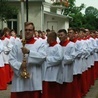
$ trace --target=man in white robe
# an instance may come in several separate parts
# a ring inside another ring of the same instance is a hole
[[[61,47],[62,45],[63,51],[63,55],[62,66],[62,70],[59,70],[59,74],[57,80],[59,82],[63,80],[64,83],[63,84],[61,88],[62,93],[61,97],[64,98],[72,98],[72,89],[70,84],[72,83],[73,79],[73,64],[75,57],[75,48],[74,43],[69,40],[68,39],[67,31],[64,29],[62,29],[58,31],[58,37],[59,37],[61,42],[60,43]],[[63,76],[61,75],[63,72]]]
[[[45,59],[46,57],[45,49],[44,46],[43,41],[39,40],[35,40],[33,37],[34,31],[35,30],[34,25],[32,22],[26,22],[25,25],[25,36],[26,42],[25,47],[23,47],[21,42],[17,42],[12,49],[12,51],[10,53],[9,57],[9,61],[12,67],[14,72],[14,76],[12,82],[11,98],[40,98],[41,96],[42,84],[41,65]],[[24,67],[26,68],[28,73],[29,73],[29,78],[24,79],[26,78],[21,77],[21,72],[23,71]],[[24,53],[26,57],[26,61],[23,61],[23,55]],[[26,67],[24,66],[26,63]]]
[[[57,77],[59,69],[61,65],[63,54],[62,56],[63,51],[62,53],[62,47],[58,44],[56,40],[57,38],[57,34],[53,31],[52,30],[50,34],[48,34],[47,39],[48,44],[49,44],[46,48],[47,57],[46,58],[46,62],[45,60],[42,67],[43,77],[43,85],[42,98],[60,98],[60,93],[59,84],[57,83],[56,82]]]

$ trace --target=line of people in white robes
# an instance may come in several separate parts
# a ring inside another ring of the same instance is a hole
[[[19,73],[21,71],[19,65],[22,65],[19,63],[19,64],[12,61],[16,57],[20,63],[21,61],[22,63],[22,59],[21,55],[17,57],[16,51],[22,47],[22,44],[20,44],[21,41],[18,37],[17,39],[12,37],[6,36],[5,35],[4,30],[2,34],[1,32],[0,49],[0,62],[1,60],[0,69],[0,90],[1,90],[3,84],[4,88],[2,89],[7,89],[7,83],[11,81],[13,82],[13,84],[11,92],[18,92],[35,91],[40,91],[41,95],[34,98],[81,98],[86,95],[86,94],[89,90],[92,84],[93,86],[95,81],[98,77],[98,32],[92,31],[87,30],[89,29],[81,29],[77,30],[73,28],[68,28],[68,32],[64,29],[60,29],[57,33],[57,34],[53,31],[49,31],[47,35],[47,37],[40,38],[35,36],[36,44],[32,47],[30,46],[31,42],[26,44],[26,48],[27,47],[33,51],[30,51],[30,56],[28,60],[29,63],[30,61],[30,66],[29,65],[28,70],[31,76],[30,81],[28,80],[21,80],[20,77],[17,78],[12,80],[13,73],[14,70],[14,73],[15,77],[19,76]],[[10,58],[10,60],[8,60],[9,54],[10,50],[11,51]],[[31,64],[36,64],[36,67],[29,67],[33,65]],[[13,69],[13,71],[12,70],[9,65],[9,61]],[[18,54],[22,53],[20,49]],[[4,82],[2,85],[2,81],[5,81],[5,85]],[[57,39],[57,35],[58,35],[59,41]],[[30,98],[28,97],[22,97],[25,98]],[[7,74],[5,72],[9,71]],[[2,76],[4,77],[6,78],[2,78]],[[34,88],[32,88],[33,86],[34,84]],[[14,46],[16,45],[17,47]],[[6,56],[7,58],[4,57]],[[7,66],[8,68],[5,67]],[[10,97],[13,98],[15,97]]]

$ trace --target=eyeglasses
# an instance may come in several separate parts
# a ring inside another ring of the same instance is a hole
[[[25,32],[29,31],[30,32],[34,30],[32,29],[25,29]]]
[[[72,32],[67,32],[70,33],[74,33]]]

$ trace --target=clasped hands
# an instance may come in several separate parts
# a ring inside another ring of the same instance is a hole
[[[30,52],[30,50],[25,47],[22,47],[21,49],[23,54],[29,54]]]

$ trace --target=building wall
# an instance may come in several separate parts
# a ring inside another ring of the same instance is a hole
[[[31,3],[30,5],[29,3],[29,21],[31,21],[35,24],[35,28],[38,30],[41,30],[41,3],[34,3],[36,4]]]
[[[36,3],[32,2],[28,4],[28,20],[29,22],[33,22],[35,26],[35,29],[40,30],[41,30],[41,3]],[[19,5],[20,11],[19,9],[18,19],[19,27],[18,27],[20,31],[21,29],[21,9]],[[25,9],[24,18],[25,23],[26,21],[26,11]]]
[[[29,2],[28,7],[29,7],[28,10],[28,21],[33,22],[35,26],[35,29],[38,30],[45,30],[49,27],[47,26],[52,26],[53,25],[55,30],[56,27],[56,30],[54,31],[58,31],[60,29],[64,28],[68,29],[69,25],[69,21],[68,18],[62,18],[57,16],[57,17],[52,16],[48,15],[45,14],[44,16],[44,11],[40,10],[42,9],[42,2]],[[11,6],[12,5],[18,6],[17,7],[19,11],[19,13],[17,15],[17,25],[18,23],[17,28],[17,33],[20,34],[20,30],[22,29],[22,24],[21,26],[22,21],[21,23],[21,18],[24,18],[24,23],[26,20],[26,9],[24,9],[24,17],[21,17],[21,2],[10,2]],[[49,2],[52,0],[46,0],[45,1]],[[26,8],[26,5],[24,5],[24,8]],[[6,26],[4,23],[4,28]],[[49,28],[52,29],[52,28],[53,27]]]
[[[39,3],[37,2],[33,3],[35,2],[30,2],[28,5],[28,20],[29,22],[33,22],[35,26],[35,27],[37,30],[41,30],[41,7],[42,3],[40,1]],[[24,17],[21,17],[21,2],[11,2],[10,5],[14,5],[18,8],[19,12],[17,15],[17,25],[18,23],[17,27],[17,31],[19,35],[21,28],[22,30],[22,27],[21,22],[22,24],[21,18],[24,18],[24,22],[26,22],[26,9],[24,9]],[[8,25],[3,25],[3,28],[7,26]],[[24,8],[26,8],[25,2],[24,4]],[[0,27],[2,27],[1,25]],[[1,23],[0,22],[0,24],[1,24]]]
[[[69,22],[67,18],[66,19],[64,18],[57,17],[46,15],[44,15],[44,20],[45,18],[44,25],[45,23],[44,28],[44,30],[49,29],[52,29],[52,25],[55,27],[53,28],[56,32],[60,29],[66,29],[66,31],[69,27]],[[49,21],[51,25],[52,23],[51,27],[49,25],[48,27]],[[56,25],[57,25],[57,26],[56,27]],[[56,28],[57,28],[57,29],[56,30]],[[49,28],[49,27],[50,27],[50,28]]]

